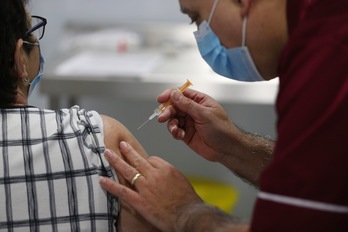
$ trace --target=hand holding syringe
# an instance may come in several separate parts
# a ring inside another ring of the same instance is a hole
[[[167,102],[164,103],[159,106],[155,109],[153,114],[140,126],[139,125],[138,130],[143,126],[149,121],[156,117],[157,116],[159,116],[164,110],[167,106],[168,107],[172,102],[170,98]],[[179,90],[180,92],[184,92],[188,87],[192,85],[192,84],[188,79],[185,84],[180,87]]]

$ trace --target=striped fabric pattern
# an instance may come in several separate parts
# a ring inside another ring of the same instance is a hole
[[[0,231],[92,231],[115,231],[115,224],[119,207],[116,199],[101,189],[99,182],[99,176],[113,177],[111,169],[103,156],[105,148],[101,122],[99,114],[75,107],[58,111],[47,110],[31,107],[0,109]]]

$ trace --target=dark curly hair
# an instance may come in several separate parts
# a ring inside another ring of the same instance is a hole
[[[14,71],[14,54],[17,41],[21,38],[25,39],[29,39],[24,37],[25,32],[29,29],[31,23],[29,20],[26,8],[26,4],[28,4],[29,0],[1,0],[0,3],[0,106],[10,106],[15,102],[16,92],[18,85],[18,78]],[[31,48],[26,45],[25,50],[29,53]]]

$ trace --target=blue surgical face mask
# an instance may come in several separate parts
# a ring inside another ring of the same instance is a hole
[[[29,97],[41,79],[41,77],[44,73],[44,65],[45,61],[44,58],[41,53],[41,49],[40,51],[40,62],[38,74],[32,81],[33,82],[29,83],[29,90],[28,95]]]
[[[241,81],[260,81],[264,80],[258,71],[255,65],[247,47],[245,45],[245,40],[247,17],[243,18],[242,46],[234,48],[228,49],[221,45],[219,38],[215,34],[210,27],[210,22],[215,10],[218,0],[216,0],[213,7],[208,21],[203,21],[199,26],[198,31],[194,32],[197,43],[200,53],[203,58],[210,66],[214,71],[220,75],[233,79]]]

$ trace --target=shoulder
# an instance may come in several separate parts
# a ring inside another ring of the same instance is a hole
[[[119,121],[109,116],[100,114],[96,111],[83,109],[76,105],[68,109],[60,109],[59,111],[62,115],[63,121],[68,120],[71,124],[71,121],[76,121],[71,119],[71,117],[76,118],[78,121],[84,119],[88,118],[89,119],[94,118],[96,124],[97,124],[101,127],[100,129],[104,136],[104,141],[106,148],[110,149],[117,153],[119,152],[119,144],[121,141],[125,141],[132,145],[140,154],[147,156],[147,154],[140,144],[128,129]]]
[[[145,155],[143,156],[147,156],[147,155],[145,151],[137,140],[129,130],[119,121],[111,117],[104,115],[100,115],[103,122],[104,132],[104,139],[106,147],[116,152],[120,151],[119,150],[119,144],[121,141],[125,141],[132,145],[139,153]]]
[[[120,122],[117,120],[109,116],[105,115],[100,115],[101,118],[103,123],[105,137],[120,138],[127,136],[129,134],[130,134],[129,130]]]

